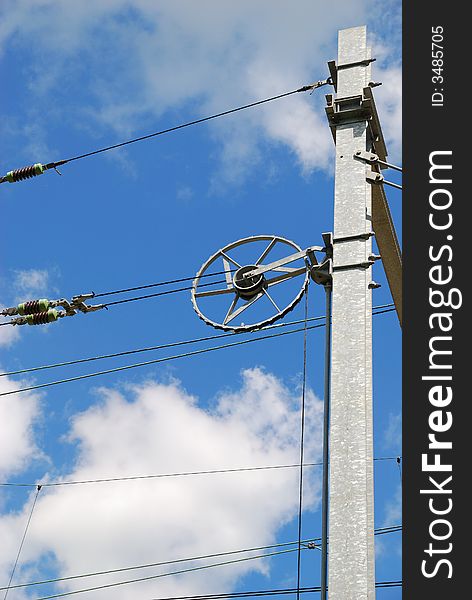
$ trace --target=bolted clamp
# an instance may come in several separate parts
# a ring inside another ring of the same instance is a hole
[[[368,183],[376,185],[381,184],[385,184],[398,189],[402,190],[402,186],[392,182],[385,180],[383,176],[377,172],[371,171],[366,174],[366,179]]]
[[[324,248],[322,249],[325,253],[325,258],[319,265],[316,260],[308,250],[307,254],[310,263],[309,267],[310,275],[313,281],[318,284],[323,285],[326,287],[331,287],[332,283],[333,263],[333,234],[330,232],[326,233],[322,233],[322,237],[324,242]]]

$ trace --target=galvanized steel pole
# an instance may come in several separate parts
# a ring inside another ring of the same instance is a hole
[[[332,324],[331,397],[330,424],[330,468],[328,590],[330,600],[374,600],[375,594],[374,551],[372,399],[372,322],[371,269],[368,264],[371,253],[372,208],[372,187],[366,180],[367,166],[352,157],[360,150],[373,150],[369,111],[371,50],[367,47],[365,26],[340,31],[335,86],[338,92],[335,98],[328,96],[327,115],[335,138],[336,152],[335,177]]]

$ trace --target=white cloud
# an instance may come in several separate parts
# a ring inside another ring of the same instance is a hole
[[[18,340],[20,333],[19,328],[7,325],[0,327],[0,347],[3,346],[7,347],[11,346],[14,342]]]
[[[18,270],[14,271],[13,287],[20,296],[26,296],[22,300],[32,298],[38,294],[45,293],[49,286],[49,274],[47,270],[35,269],[27,269],[23,270]]]
[[[384,524],[386,527],[399,524],[402,522],[402,489],[400,485],[396,489],[394,496],[392,497],[390,501],[386,503],[385,511]]]
[[[376,79],[383,82],[382,86],[376,88],[375,92],[378,108],[388,152],[390,162],[398,164],[401,160],[402,103],[402,75],[400,66],[392,66],[387,68],[378,70]]]
[[[22,555],[25,570],[17,579],[24,579],[43,557],[54,556],[58,573],[64,575],[269,544],[273,542],[279,527],[296,516],[298,469],[169,478],[122,483],[94,484],[46,489],[41,492]],[[77,448],[75,465],[63,479],[81,479],[295,463],[298,459],[299,431],[299,392],[288,388],[274,376],[256,368],[244,371],[241,389],[220,394],[211,409],[204,409],[175,381],[168,384],[149,382],[129,389],[126,393],[104,388],[99,391],[102,402],[73,417],[69,439]],[[229,590],[242,575],[252,570],[267,573],[269,563],[253,562],[103,591],[101,598],[123,599],[161,595],[194,594]],[[5,575],[7,562],[21,533],[29,506],[18,514],[0,519],[0,536],[5,542],[0,549],[0,560]],[[321,403],[309,392],[307,461],[319,458]],[[317,470],[310,470],[307,478],[306,505],[313,507],[319,496]],[[85,581],[65,584],[61,589],[68,590],[92,585]],[[129,573],[123,577],[100,578],[96,584],[130,578]],[[152,575],[157,570],[147,570],[144,575]]]
[[[176,192],[176,197],[178,200],[186,202],[191,200],[194,196],[194,193],[191,187],[183,185],[179,185]]]
[[[302,0],[290,5],[280,0],[225,2],[180,0],[156,3],[151,0],[111,0],[58,3],[51,0],[12,0],[7,3],[0,29],[1,46],[14,39],[17,44],[34,43],[38,57],[48,56],[47,66],[31,57],[29,76],[30,88],[37,105],[44,103],[50,119],[61,119],[68,127],[83,127],[91,138],[104,135],[113,140],[155,128],[165,114],[165,125],[181,122],[179,111],[186,106],[194,107],[196,117],[209,114],[286,91],[325,77],[327,60],[333,58],[336,29],[365,23],[377,6],[369,0],[340,0],[325,11],[325,2]],[[305,94],[272,103],[209,125],[218,145],[217,159],[218,169],[213,185],[220,180],[236,182],[246,178],[260,158],[264,143],[282,144],[291,150],[303,173],[328,167],[333,145],[324,113],[323,89],[312,95]],[[387,137],[395,155],[399,143],[400,93],[398,69],[384,68],[381,72],[385,88],[380,95]],[[64,90],[75,95],[77,106],[66,103],[68,114],[59,99]],[[383,55],[387,56],[388,46],[379,42]]]
[[[388,527],[394,525],[398,525],[402,523],[402,486],[398,485],[394,494],[389,501],[386,502],[384,509],[384,515],[383,526]],[[378,551],[379,556],[385,553],[387,548],[390,555],[394,552],[401,557],[402,552],[401,537],[399,534],[393,534],[392,540],[376,540],[376,552]]]
[[[4,479],[8,475],[19,472],[24,468],[31,459],[38,457],[40,453],[35,444],[33,432],[33,427],[40,415],[39,395],[27,392],[19,396],[14,394],[0,397],[0,478]],[[21,382],[13,382],[10,378],[3,376],[0,379],[0,393],[15,390],[21,388]]]

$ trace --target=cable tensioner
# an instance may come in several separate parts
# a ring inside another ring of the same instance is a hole
[[[50,323],[67,316],[73,316],[79,312],[86,313],[96,311],[107,307],[103,304],[95,305],[88,305],[85,301],[94,297],[94,293],[75,295],[70,301],[64,298],[55,300],[43,299],[39,299],[23,302],[14,307],[4,309],[0,313],[3,316],[10,316],[21,315],[9,321],[13,325],[37,325]],[[56,307],[62,307],[64,310],[57,310]]]
[[[303,250],[295,243],[282,237],[273,235],[260,235],[241,239],[226,246],[218,251],[205,262],[194,279],[191,295],[193,306],[199,317],[208,324],[218,329],[237,332],[255,330],[271,324],[284,316],[298,304],[306,290],[310,279],[322,285],[330,285],[332,270],[332,234],[323,234],[324,246],[313,246]],[[201,289],[200,281],[214,266],[219,265],[221,260],[226,277],[226,287],[210,288]],[[315,255],[322,251],[325,255],[320,263]],[[236,322],[243,314],[250,322]]]

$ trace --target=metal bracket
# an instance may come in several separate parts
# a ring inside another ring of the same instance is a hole
[[[366,66],[377,59],[373,58],[372,59],[368,59],[351,63],[348,63],[337,66],[335,60],[329,61],[327,63],[333,86],[337,92],[337,74],[338,70],[341,70],[357,66]]]
[[[372,63],[376,61],[376,58],[368,58],[370,59],[366,59],[349,63],[341,64],[342,65],[337,65],[337,69],[339,72],[339,70],[351,68],[359,66],[367,66]]]
[[[336,272],[341,271],[351,270],[359,268],[367,269],[373,265],[375,261],[373,260],[369,260],[367,261],[353,264],[345,265],[334,266],[332,270]]]
[[[325,246],[324,246],[323,250],[325,253],[327,258],[332,258],[333,256],[333,244],[334,242],[333,233],[329,232],[324,232],[326,233],[322,233],[322,238],[324,242]]]
[[[368,240],[369,239],[375,235],[374,232],[365,232],[367,233],[363,233],[349,236],[334,238],[333,241],[336,245],[336,243],[340,243],[352,241]]]
[[[326,286],[331,286],[332,282],[333,262],[331,258],[328,258],[320,264],[311,266],[310,269],[310,274],[312,279],[315,283],[320,284]]]
[[[363,94],[355,96],[337,99],[331,94],[326,95],[327,105],[325,109],[335,143],[336,127],[341,124],[352,123],[366,121],[368,126],[369,136],[375,152],[378,156],[380,160],[385,161],[387,156],[387,152],[372,90],[370,86],[363,88]]]

